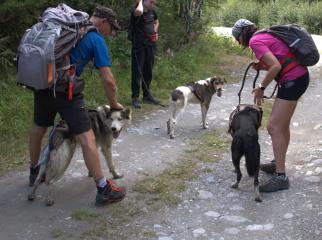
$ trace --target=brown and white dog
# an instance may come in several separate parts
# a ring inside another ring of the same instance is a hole
[[[170,116],[167,122],[167,132],[172,140],[174,137],[174,133],[175,125],[177,124],[178,116],[186,107],[188,103],[200,104],[201,108],[202,122],[202,126],[204,129],[208,128],[208,124],[206,120],[207,114],[213,94],[216,93],[219,98],[222,94],[222,90],[224,85],[225,79],[215,76],[210,78],[190,83],[185,86],[179,86],[172,92],[170,100],[169,111]]]
[[[49,142],[42,151],[39,163],[40,165],[40,170],[34,186],[31,193],[27,196],[31,202],[35,197],[35,193],[42,179],[42,177],[45,173],[45,183],[48,187],[47,205],[51,206],[54,202],[52,195],[52,184],[60,179],[69,165],[76,148],[76,140],[74,136],[69,133],[66,123],[62,121],[53,130],[49,138]],[[103,105],[94,110],[89,110],[89,114],[91,122],[92,129],[95,135],[97,146],[101,148],[102,153],[104,156],[108,167],[114,178],[121,178],[122,176],[115,169],[112,159],[112,145],[113,139],[116,139],[119,135],[124,125],[131,120],[131,109],[121,110],[123,111],[115,110],[111,110],[108,105]]]

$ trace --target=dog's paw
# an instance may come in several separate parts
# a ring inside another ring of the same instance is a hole
[[[203,127],[202,125],[203,129],[208,129],[208,125],[209,126],[207,121],[204,125],[203,123]]]
[[[174,135],[172,134],[170,134],[170,139],[174,139]]]
[[[47,199],[46,204],[48,206],[52,206],[54,204],[54,200],[52,199]]]
[[[255,201],[258,202],[262,202],[262,199],[259,197],[255,197]]]
[[[33,201],[35,199],[35,195],[32,193],[28,195],[28,199],[29,201]]]
[[[112,175],[113,175],[113,179],[118,179],[123,178],[124,175],[116,172],[113,172]]]
[[[231,185],[231,188],[237,189],[238,187],[238,183],[235,183]]]

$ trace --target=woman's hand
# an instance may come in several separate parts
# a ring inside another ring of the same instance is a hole
[[[256,70],[266,70],[266,72],[269,68],[263,61],[259,61],[259,62],[253,64],[252,68]]]
[[[264,102],[264,97],[263,99],[264,93],[264,92],[261,88],[257,87],[258,88],[253,89],[252,94],[254,94],[254,102],[257,106],[261,106]]]

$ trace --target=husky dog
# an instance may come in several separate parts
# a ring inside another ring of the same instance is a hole
[[[201,108],[202,122],[202,126],[204,129],[208,128],[208,124],[206,120],[207,112],[209,108],[211,100],[213,95],[217,92],[217,96],[220,97],[222,93],[223,86],[226,80],[216,76],[209,78],[190,83],[185,86],[179,86],[172,92],[170,100],[169,108],[169,112],[170,116],[167,122],[167,132],[172,140],[174,137],[174,131],[177,121],[179,113],[184,111],[188,103],[200,104]]]
[[[257,105],[240,104],[230,115],[229,133],[231,134],[233,138],[231,146],[232,161],[237,175],[237,181],[230,187],[234,188],[238,188],[239,183],[242,177],[242,174],[240,170],[240,160],[243,155],[245,155],[245,159],[247,172],[249,176],[254,177],[255,202],[261,202],[259,191],[259,183],[258,179],[260,163],[260,146],[258,140],[258,129],[261,125],[262,113],[262,109],[256,106]]]
[[[69,165],[76,148],[76,140],[74,136],[70,134],[66,125],[62,120],[58,125],[53,128],[50,134],[48,143],[42,151],[39,163],[40,165],[40,170],[34,186],[31,193],[27,196],[31,202],[35,197],[35,193],[42,179],[42,177],[45,173],[45,182],[48,187],[47,205],[51,206],[54,202],[52,196],[52,188],[51,184],[59,180]],[[123,176],[116,171],[112,161],[112,140],[118,137],[125,123],[131,119],[131,109],[121,110],[123,111],[115,110],[111,110],[108,105],[98,107],[96,110],[89,110],[89,114],[91,122],[92,129],[95,135],[97,146],[100,147],[103,154],[106,160],[108,167],[114,178],[120,178]]]

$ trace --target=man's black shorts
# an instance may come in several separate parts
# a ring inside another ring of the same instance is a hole
[[[43,127],[48,127],[54,124],[55,117],[58,112],[60,114],[61,118],[65,120],[69,128],[69,131],[73,134],[80,134],[88,131],[91,127],[88,112],[84,105],[83,94],[74,95],[72,100],[68,100],[67,94],[63,93],[56,93],[56,98],[52,90],[42,90],[34,92],[34,121],[36,125]]]
[[[307,73],[300,77],[296,79],[291,81],[287,81],[278,86],[277,98],[283,99],[285,100],[296,101],[301,97],[308,87],[310,78],[309,79],[309,74],[307,71]]]

